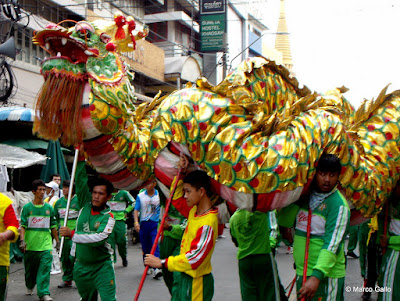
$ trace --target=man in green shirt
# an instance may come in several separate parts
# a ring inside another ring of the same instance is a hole
[[[70,255],[71,250],[72,246],[72,241],[69,237],[65,237],[64,241],[63,246],[61,257],[62,268],[64,273],[62,278],[63,282],[57,288],[66,288],[72,286],[73,274],[73,269],[75,261],[74,257]],[[57,222],[60,228],[64,226],[64,221],[66,213],[70,183],[70,180],[64,180],[62,189],[63,195],[54,205],[55,214]],[[80,208],[77,197],[73,188],[73,191],[68,214],[67,228],[75,231],[77,218],[78,217]]]
[[[110,198],[114,188],[111,183],[104,179],[100,178],[96,179],[91,194],[87,185],[88,180],[84,161],[79,161],[77,166],[76,177],[76,187],[78,199],[78,204],[82,208],[78,217],[75,232],[67,227],[61,227],[60,232],[61,236],[70,237],[75,245],[72,249],[76,259],[73,272],[73,276],[79,292],[82,301],[89,301],[96,300],[99,293],[101,300],[116,301],[116,295],[115,274],[112,259],[112,250],[108,240],[110,234],[112,233],[115,221],[109,207],[107,206],[107,202]]]
[[[278,213],[278,222],[282,225],[291,227],[296,219],[293,253],[296,269],[298,299],[304,298],[308,300],[332,300],[340,301],[344,299],[344,280],[346,272],[344,246],[344,236],[349,225],[350,211],[346,200],[337,188],[338,181],[341,170],[340,160],[336,156],[329,154],[323,154],[318,162],[314,179],[310,189],[311,194],[302,198],[296,203],[282,209]],[[302,281],[306,248],[306,242],[308,219],[308,214],[311,214],[310,232],[311,236],[308,251],[307,280],[303,285]],[[292,221],[288,222],[291,216],[295,217]]]
[[[238,209],[232,216],[230,220],[230,230],[233,241],[238,248],[237,257],[239,261],[239,268],[240,284],[242,300],[251,301],[274,300],[278,301],[286,299],[286,295],[280,296],[280,283],[276,263],[272,254],[270,245],[268,229],[268,217],[266,213],[260,212],[252,212],[242,209]]]
[[[109,241],[114,251],[114,264],[117,260],[116,249],[116,244],[118,248],[118,252],[122,259],[122,263],[124,267],[128,267],[127,254],[127,229],[126,220],[127,216],[134,208],[135,199],[131,195],[128,191],[124,190],[119,190],[119,191],[112,193],[111,199],[107,203],[111,211],[114,216],[115,222],[114,230],[109,237]]]
[[[27,289],[27,295],[33,295],[33,289],[37,284],[37,293],[40,299],[45,301],[54,300],[50,297],[49,286],[51,265],[52,263],[52,238],[54,238],[58,246],[59,241],[57,233],[57,225],[54,212],[52,206],[44,202],[43,198],[46,190],[45,183],[41,180],[35,180],[32,184],[33,188],[34,200],[23,207],[21,214],[21,245],[25,252],[24,260],[25,272],[25,282]]]

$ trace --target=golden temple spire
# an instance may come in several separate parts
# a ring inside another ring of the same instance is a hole
[[[284,66],[290,71],[292,72],[293,65],[290,47],[289,34],[287,26],[285,8],[285,2],[284,0],[280,0],[280,14],[277,31],[278,33],[276,37],[275,44],[275,49],[276,49],[282,53],[283,59],[282,61]]]

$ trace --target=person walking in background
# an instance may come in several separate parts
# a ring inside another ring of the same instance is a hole
[[[354,253],[355,248],[356,249],[359,238],[359,225],[352,225],[354,226],[350,226],[349,229],[348,234],[349,232],[349,238],[347,248],[347,252],[346,256],[351,257],[357,259],[360,257]]]
[[[50,296],[49,286],[50,278],[50,273],[52,262],[52,240],[53,238],[58,246],[59,242],[57,231],[57,224],[52,206],[43,200],[45,192],[45,183],[41,180],[36,180],[32,182],[34,196],[34,200],[23,207],[21,214],[21,246],[25,253],[24,257],[25,277],[25,282],[27,289],[26,295],[33,295],[33,289],[37,284],[37,293],[40,299],[46,301],[53,300]]]
[[[53,208],[55,206],[54,205],[59,198],[58,194],[59,190],[59,184],[53,181],[50,182],[45,184],[46,188],[45,199],[44,200],[45,203],[49,203]],[[54,241],[52,242],[53,246],[53,250],[52,255],[53,257],[51,270],[50,274],[53,275],[62,273],[61,272],[61,264],[59,255],[56,248],[56,242]]]
[[[134,208],[135,199],[131,195],[128,191],[124,190],[119,190],[119,191],[112,193],[111,199],[107,203],[113,215],[114,215],[115,223],[114,229],[109,238],[109,242],[114,250],[114,264],[117,260],[116,245],[118,248],[118,252],[121,257],[123,266],[126,267],[128,266],[127,255],[127,245],[128,241],[127,236],[127,227],[126,222],[127,216]]]
[[[150,254],[153,244],[157,234],[157,229],[160,216],[160,199],[158,191],[155,188],[157,184],[156,180],[154,178],[145,188],[145,190],[139,193],[136,199],[136,203],[134,209],[134,223],[135,229],[139,234],[141,245],[142,245],[143,257],[144,259],[146,254]],[[162,273],[160,269],[156,268],[154,271],[154,278],[158,278],[161,277]],[[158,245],[154,254],[157,257],[159,257],[159,248]],[[149,268],[148,273],[152,273]]]
[[[51,175],[50,180],[51,178],[51,181],[56,183],[57,184],[59,189],[58,188],[57,194],[58,198],[62,197],[63,195],[61,188],[62,188],[61,183],[62,182],[61,175],[56,173],[56,174]]]
[[[12,205],[12,201],[7,197],[4,194],[0,193],[0,301],[5,301],[7,297],[7,289],[10,259],[9,248],[10,250],[10,242],[15,242],[19,235],[18,231],[19,225],[14,209]]]
[[[58,285],[58,288],[67,288],[72,286],[73,274],[73,269],[75,261],[75,257],[71,256],[70,254],[72,246],[72,241],[70,237],[65,237],[64,241],[63,246],[61,257],[62,268],[64,273],[62,279],[62,283]],[[57,222],[60,228],[64,226],[64,222],[66,211],[70,186],[70,180],[63,180],[63,195],[54,205],[55,214]],[[75,194],[75,189],[73,188],[68,215],[67,226],[70,230],[75,230],[77,218],[79,214],[80,208],[77,196]]]

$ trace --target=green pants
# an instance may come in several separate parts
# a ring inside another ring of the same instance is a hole
[[[242,300],[251,301],[264,301],[280,300],[280,294],[279,279],[276,265],[272,254],[259,254],[257,255],[250,255],[239,260],[239,268],[240,284]]]
[[[25,284],[28,289],[33,289],[37,284],[37,293],[40,298],[46,295],[50,295],[49,288],[51,266],[52,264],[52,250],[48,250],[44,251],[26,251],[24,256],[25,278]]]
[[[396,251],[392,249],[387,248],[386,252],[383,257],[381,272],[379,277],[378,284],[381,290],[378,294],[378,301],[391,301],[400,300],[400,289],[399,285],[400,281],[400,264],[399,259],[400,251]]]
[[[360,225],[359,228],[358,241],[359,239],[359,258],[361,273],[362,278],[364,279],[366,278],[367,268],[367,245],[369,229],[368,222],[369,224],[369,220]]]
[[[73,270],[75,261],[75,257],[71,256],[70,253],[72,245],[72,240],[70,239],[65,239],[64,242],[63,248],[60,260],[61,260],[63,272],[64,272],[62,279],[64,281],[68,281],[68,282],[73,280]]]
[[[320,283],[316,293],[311,301],[344,301],[344,285],[345,279],[344,277],[340,278],[331,278],[325,277]],[[296,286],[298,292],[302,286],[302,281],[303,277],[298,275],[297,274]]]
[[[116,245],[118,248],[118,252],[122,259],[126,261],[127,255],[127,242],[128,244],[127,235],[127,228],[126,224],[124,220],[117,220],[114,227],[113,231],[109,237],[108,241],[113,249],[114,251],[114,264],[117,260],[116,249]]]
[[[349,227],[349,237],[347,249],[348,252],[354,251],[357,245],[358,239],[358,235],[359,227],[358,225],[354,225]]]
[[[4,301],[6,300],[7,292],[7,284],[8,280],[9,268],[8,266],[0,266],[0,301]]]
[[[174,275],[174,283],[172,291],[172,296],[171,301],[208,301],[212,300],[214,293],[214,281],[213,277],[211,273],[198,278],[194,278],[190,276],[183,272]]]
[[[168,236],[164,236],[162,240],[159,245],[160,247],[160,258],[163,259],[167,258],[170,256],[174,256],[179,255],[180,251],[180,245],[181,241],[176,239],[174,239]],[[170,272],[167,268],[163,267],[162,269],[163,277],[165,283],[171,295],[172,295],[172,291],[174,275],[180,272]]]
[[[81,301],[94,301],[98,300],[98,293],[102,301],[116,301],[116,291],[115,276],[113,264],[111,260],[109,260],[96,264],[82,264],[76,260],[73,272],[74,280],[78,289],[78,291],[81,297]]]

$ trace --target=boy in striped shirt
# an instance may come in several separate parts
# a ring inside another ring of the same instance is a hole
[[[178,198],[176,193],[171,204],[180,211],[188,220],[187,225],[182,238],[180,254],[176,256],[170,256],[166,259],[161,260],[153,255],[147,255],[145,259],[145,264],[155,268],[165,267],[170,271],[182,272],[174,277],[174,282],[172,290],[172,300],[211,300],[214,293],[214,282],[212,274],[211,257],[214,250],[215,244],[218,234],[218,210],[213,205],[211,199],[212,196],[210,179],[205,172],[197,170],[190,173],[183,179],[183,191],[177,189],[177,193],[181,192],[182,197]],[[188,159],[182,155],[179,163],[182,173],[185,173],[189,163]],[[178,182],[178,187],[182,184]]]

